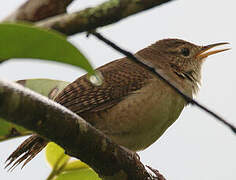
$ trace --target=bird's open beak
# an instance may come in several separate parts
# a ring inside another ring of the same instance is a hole
[[[198,55],[197,53],[197,57],[201,59],[203,59],[211,55],[221,52],[225,51],[230,49],[231,48],[218,49],[220,50],[207,51],[217,46],[228,44],[230,43],[224,42],[222,43],[217,43],[205,46],[202,46],[201,50],[200,51]]]

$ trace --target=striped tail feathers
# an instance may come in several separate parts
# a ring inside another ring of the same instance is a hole
[[[35,134],[26,139],[12,154],[8,157],[5,163],[7,163],[5,167],[6,168],[10,166],[11,167],[7,170],[10,171],[11,171],[15,169],[20,163],[24,161],[24,163],[21,168],[22,168],[31,160],[47,145],[48,141],[38,135]]]

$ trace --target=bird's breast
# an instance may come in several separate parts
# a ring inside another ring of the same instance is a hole
[[[103,112],[99,112],[97,116],[93,116],[93,120],[95,127],[101,130],[111,138],[117,143],[126,147],[134,151],[144,149],[156,141],[165,131],[179,116],[186,102],[178,95],[172,89],[159,79],[153,79],[142,88],[139,90],[134,92],[129,95],[119,103],[111,108]]]

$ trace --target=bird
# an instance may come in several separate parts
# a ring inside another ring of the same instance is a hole
[[[212,44],[204,46],[199,46],[181,39],[162,39],[134,54],[142,63],[137,63],[126,57],[113,61],[96,69],[102,78],[103,83],[99,84],[92,83],[89,75],[87,74],[80,77],[66,87],[54,100],[56,102],[64,106],[80,116],[86,121],[96,128],[100,130],[114,142],[133,152],[144,150],[156,141],[178,118],[183,110],[188,104],[183,97],[146,67],[152,66],[157,72],[189,97],[194,97],[197,93],[199,89],[201,81],[201,71],[202,65],[206,58],[211,55],[228,50],[229,48],[214,50],[210,50],[217,46],[229,44],[225,42]],[[11,164],[13,168],[24,161],[22,168],[39,153],[49,142],[39,135],[34,134],[24,141],[8,158],[6,168]]]

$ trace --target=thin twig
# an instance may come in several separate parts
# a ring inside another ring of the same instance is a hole
[[[144,66],[148,69],[155,74],[172,88],[185,99],[185,101],[193,105],[195,105],[215,118],[221,122],[228,127],[236,134],[236,127],[228,122],[223,118],[211,110],[185,94],[170,82],[162,76],[153,68],[145,64],[140,60],[136,57],[130,52],[121,48],[114,43],[109,40],[100,34],[100,33],[93,31],[88,33],[92,34],[99,39],[114,49],[118,51],[126,56],[130,59]]]

